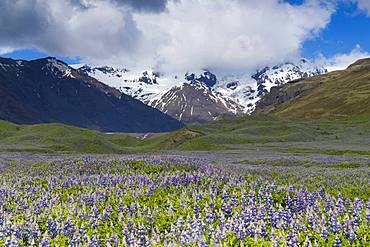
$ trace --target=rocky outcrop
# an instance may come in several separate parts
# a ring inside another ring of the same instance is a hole
[[[264,95],[256,105],[256,112],[268,112],[272,110],[277,106],[282,104],[287,103],[301,95],[307,94],[312,90],[321,84],[320,81],[316,81],[307,83],[306,81],[302,80],[295,80],[297,81],[292,81],[284,85],[272,87],[269,93]]]

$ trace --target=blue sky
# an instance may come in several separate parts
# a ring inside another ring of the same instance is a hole
[[[246,66],[252,69],[269,61],[277,62],[279,58],[286,61],[298,53],[305,58],[314,59],[321,55],[328,58],[351,53],[355,47],[361,47],[361,52],[367,55],[370,51],[370,3],[366,0],[345,0],[337,1],[336,11],[322,10],[316,6],[304,12],[299,8],[295,8],[296,16],[307,15],[302,17],[305,21],[297,20],[298,25],[284,22],[285,9],[281,8],[281,1],[251,1],[241,6],[240,11],[224,0],[214,0],[215,6],[224,6],[236,16],[248,12],[253,15],[254,8],[260,7],[268,17],[281,10],[281,14],[273,17],[258,19],[258,15],[252,18],[241,19],[241,23],[250,21],[261,27],[280,25],[283,32],[280,36],[278,32],[271,34],[272,39],[283,37],[290,46],[281,44],[275,48],[272,42],[263,42],[260,49],[258,40],[267,40],[264,34],[255,33],[258,28],[248,27],[237,27],[232,23],[226,23],[230,19],[222,14],[227,11],[213,9],[208,14],[210,20],[220,20],[211,22],[196,19],[202,12],[202,6],[207,11],[214,4],[202,5],[200,1],[184,1],[176,5],[169,4],[170,0],[158,0],[159,5],[150,4],[141,6],[125,4],[119,9],[128,9],[119,14],[114,1],[125,3],[125,1],[111,0],[112,6],[107,6],[107,1],[94,0],[103,11],[97,12],[85,6],[84,11],[76,10],[77,6],[70,6],[72,2],[79,2],[80,6],[84,1],[76,0],[63,5],[52,4],[55,0],[42,0],[32,5],[36,1],[19,0],[24,2],[25,9],[17,9],[11,4],[0,9],[0,22],[7,26],[13,26],[19,29],[12,30],[0,28],[0,56],[26,60],[50,56],[54,56],[71,64],[89,61],[97,62],[112,62],[132,61],[133,63],[151,65],[155,63],[167,63],[175,68],[189,69],[189,64],[200,67],[235,67],[247,60]],[[185,30],[193,30],[199,37],[191,37],[183,43],[177,39],[185,32],[171,32],[178,23],[171,26],[173,18],[177,18]],[[72,13],[70,17],[64,14],[54,16],[54,20],[45,27],[47,15],[37,10],[42,4],[54,9],[53,13]],[[227,51],[228,57],[216,55],[221,50],[226,50],[240,43],[250,45],[250,55],[240,49]],[[214,35],[215,29],[222,34],[215,37],[211,43],[204,45],[202,40]],[[303,0],[286,0],[297,7],[303,4]],[[315,27],[321,31],[314,37],[306,38]],[[69,22],[73,17],[81,22],[73,22],[77,26],[69,27]],[[168,8],[167,14],[158,15],[164,12],[166,4]],[[164,39],[157,34],[164,32]],[[306,29],[303,33],[299,32],[299,28]],[[193,12],[185,13],[190,7]],[[322,0],[305,0],[313,2]],[[13,52],[4,53],[7,49]],[[116,23],[119,19],[123,23]],[[33,26],[28,27],[31,21]],[[236,29],[228,32],[230,28]],[[150,53],[152,60],[148,59]],[[248,62],[254,60],[255,64]],[[164,57],[158,58],[158,54]],[[132,16],[136,15],[135,21]],[[138,47],[139,42],[142,46]]]
[[[54,56],[61,60],[66,62],[69,64],[76,64],[80,62],[80,59],[77,55],[76,57],[62,56],[50,53],[51,54],[34,49],[21,49],[23,50],[18,50],[13,52],[2,55],[4,57],[6,57],[16,59],[30,60],[50,56]]]
[[[339,53],[349,53],[356,45],[360,45],[361,48],[366,51],[370,51],[370,18],[362,12],[358,10],[356,5],[352,3],[342,3],[338,8],[334,15],[333,15],[330,23],[320,34],[320,36],[314,39],[306,41],[303,46],[302,55],[308,58],[314,57],[319,53],[329,57]]]

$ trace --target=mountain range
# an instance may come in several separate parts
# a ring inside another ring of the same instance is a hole
[[[221,74],[217,75],[209,70],[205,69],[194,72],[186,72],[181,75],[166,75],[154,70],[143,70],[111,67],[105,66],[73,65],[80,73],[93,77],[124,93],[137,99],[150,106],[154,107],[184,123],[200,123],[232,116],[238,116],[251,113],[254,111],[256,104],[262,96],[269,92],[272,87],[282,85],[293,80],[302,79],[327,73],[326,69],[308,60],[302,59],[295,63],[285,63],[270,67],[265,67],[253,73],[241,73]]]
[[[55,58],[49,57],[30,61],[0,58],[0,119],[20,124],[51,123],[60,123],[98,130],[105,132],[132,132],[140,133],[172,131],[181,128],[185,124],[198,123],[251,114],[263,114],[294,117],[325,117],[334,118],[369,113],[370,99],[369,81],[370,59],[359,60],[345,70],[328,73],[326,69],[302,59],[298,64],[286,63],[276,66],[263,68],[252,74],[217,75],[208,70],[184,73],[183,77],[175,76],[171,77],[152,70],[145,70],[141,72],[104,66],[100,67],[82,66],[70,66]]]
[[[22,124],[49,123],[61,123],[108,132],[157,132],[170,131],[181,128],[183,124],[169,116],[127,95],[122,92],[103,83],[69,66],[65,63],[52,57],[29,61],[0,58],[0,119]]]

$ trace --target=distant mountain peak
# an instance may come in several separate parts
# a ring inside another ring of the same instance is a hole
[[[299,63],[297,64],[291,62],[287,62],[273,67],[265,67],[259,70],[251,76],[257,83],[257,95],[261,96],[270,91],[271,87],[275,86],[279,86],[284,84],[290,81],[306,78],[319,75],[324,74],[328,72],[325,68],[319,66],[305,59],[301,59]]]
[[[47,65],[52,66],[69,67],[69,65],[63,61],[58,59],[55,57],[45,57],[47,58],[43,58],[32,60],[29,62],[36,63],[45,64],[45,66]]]
[[[196,83],[200,82],[204,84],[208,87],[211,88],[217,83],[217,79],[216,75],[212,73],[208,70],[206,69],[202,69],[202,70],[199,74],[191,73],[187,72],[185,75],[185,80],[186,80],[191,83]]]
[[[127,72],[130,71],[124,68],[116,68],[109,66],[96,66],[96,67],[88,65],[84,65],[76,69],[85,74],[95,73],[95,72],[99,71],[103,73],[104,74],[116,75]]]
[[[83,73],[54,58],[47,58],[28,61],[7,59],[0,59],[0,106],[0,119],[22,124],[41,123],[52,123],[56,122],[110,132],[157,132],[174,130],[183,126],[180,122],[145,104],[103,83],[98,80]]]
[[[208,90],[212,96],[221,98],[234,103],[225,107],[230,107],[229,112],[233,112],[235,108],[234,105],[238,105],[237,112],[243,111],[246,115],[250,113],[255,109],[256,102],[258,102],[262,96],[269,92],[272,87],[284,84],[290,81],[309,77],[326,73],[326,69],[323,68],[306,59],[301,59],[295,63],[293,62],[287,62],[272,66],[267,66],[260,69],[254,73],[226,74],[222,74],[206,69],[201,69],[197,71],[189,71],[183,74],[184,76],[163,75],[150,69],[121,69],[110,67],[108,70],[106,66],[100,67],[81,67],[78,71],[84,71],[90,76],[94,77],[121,91],[122,92],[153,106],[152,103],[157,102],[156,107],[166,112],[167,111],[157,106],[159,102],[168,102],[168,92],[177,92],[181,89],[185,93],[194,95],[196,90]],[[221,112],[225,112],[225,109],[218,108]],[[183,85],[185,84],[192,85],[192,88]],[[176,118],[179,119],[179,116],[171,115]],[[200,120],[194,117],[194,121]],[[178,113],[173,109],[174,114]],[[191,122],[189,118],[186,122]],[[184,86],[188,89],[184,90]]]
[[[143,76],[139,77],[139,81],[142,82],[146,83],[147,84],[158,84],[157,81],[157,77],[159,77],[159,73],[153,72],[154,71],[148,72],[149,71],[145,71],[141,73],[143,74],[141,75]]]
[[[219,119],[225,116],[229,116],[242,115],[244,112],[244,107],[229,99],[224,97],[220,94],[211,90],[207,85],[201,82],[196,83],[184,83],[179,86],[175,86],[165,93],[159,98],[149,103],[152,106],[164,112],[185,123],[192,123],[196,122],[199,123]]]

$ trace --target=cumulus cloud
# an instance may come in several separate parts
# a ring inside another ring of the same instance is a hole
[[[356,45],[356,47],[350,52],[349,53],[337,54],[332,57],[328,58],[323,57],[323,56],[319,57],[316,61],[316,63],[325,67],[330,71],[341,70],[346,68],[351,64],[360,59],[370,57],[370,53],[367,52],[363,50],[360,46],[361,45]]]
[[[14,51],[14,48],[10,47],[0,47],[0,54],[6,54],[10,53]]]
[[[34,37],[35,39],[45,31],[46,29],[48,18],[48,13],[49,11],[45,5],[41,5],[37,6],[37,0],[21,1],[3,0],[5,1],[0,1],[0,47],[5,48],[3,47],[7,47],[8,51],[11,47],[16,48],[28,44],[30,37]]]
[[[369,16],[370,16],[370,0],[351,0],[356,3],[359,9],[363,11]]]
[[[139,11],[156,12],[160,12],[165,11],[168,0],[111,0],[111,3],[127,7],[131,7],[134,10]],[[86,9],[93,7],[96,3],[96,1],[92,0],[67,0],[69,1],[76,6]]]
[[[0,47],[12,47],[13,49],[34,48],[53,54],[72,56],[77,56],[106,59],[116,56],[118,54],[124,55],[129,58],[138,48],[141,38],[141,32],[136,28],[136,24],[133,18],[133,12],[126,8],[113,5],[110,1],[85,1],[35,0],[5,0],[0,2]]]
[[[318,1],[308,1],[302,5],[291,5],[278,0],[252,1],[232,0],[228,1],[218,0],[189,0],[178,2],[170,2],[167,8],[169,10],[158,15],[144,16],[135,16],[140,29],[145,31],[156,43],[160,44],[157,48],[157,55],[163,68],[181,69],[185,68],[190,70],[201,67],[212,69],[239,70],[254,69],[262,64],[272,64],[286,60],[291,60],[300,56],[300,49],[304,41],[314,37],[329,23],[333,9],[331,5],[324,5]]]
[[[1,0],[0,5],[0,51],[12,49],[35,48],[52,54],[70,56],[81,56],[85,62],[117,64],[128,66],[154,66],[163,70],[180,71],[204,68],[219,70],[253,70],[262,65],[267,65],[299,58],[302,44],[307,40],[316,37],[329,22],[334,9],[331,4],[325,4],[318,0],[308,0],[300,5],[292,5],[279,0],[255,1],[251,0],[117,0]]]
[[[137,10],[142,11],[157,12],[161,12],[165,10],[167,5],[168,0],[122,0],[113,0],[118,4],[124,4],[122,5],[130,6]]]

